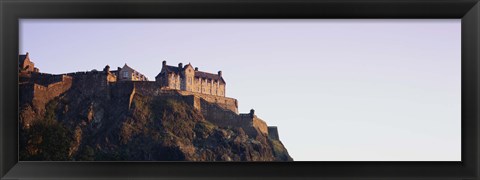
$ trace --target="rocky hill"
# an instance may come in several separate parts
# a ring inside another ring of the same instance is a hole
[[[285,147],[277,138],[273,138],[260,129],[241,126],[218,124],[218,116],[210,111],[208,115],[203,110],[196,108],[186,96],[173,91],[166,94],[154,93],[150,86],[136,91],[134,82],[115,83],[101,82],[97,84],[94,78],[103,77],[99,72],[98,76],[86,75],[63,78],[69,80],[64,84],[55,81],[55,87],[50,87],[66,91],[51,91],[48,85],[38,86],[39,79],[29,75],[21,78],[20,86],[20,160],[25,161],[45,160],[106,161],[118,160],[139,161],[292,161]],[[201,101],[202,106],[208,107],[217,105],[206,101]]]

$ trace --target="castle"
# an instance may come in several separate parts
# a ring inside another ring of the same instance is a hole
[[[30,102],[41,113],[43,107],[51,100],[65,93],[72,88],[81,89],[82,94],[97,94],[104,96],[108,99],[115,98],[126,98],[126,108],[131,109],[132,99],[135,95],[150,96],[160,96],[171,97],[184,100],[198,110],[211,122],[219,126],[226,127],[234,126],[243,128],[246,133],[254,136],[255,134],[260,133],[268,135],[270,138],[278,140],[278,132],[276,126],[268,126],[263,120],[256,116],[253,109],[248,113],[238,113],[238,102],[235,98],[226,97],[225,88],[226,84],[221,71],[215,74],[199,71],[198,68],[193,68],[190,63],[184,66],[181,62],[176,66],[169,66],[163,60],[161,72],[155,77],[155,81],[149,81],[147,77],[126,64],[121,68],[111,71],[109,65],[106,65],[102,71],[98,71],[94,70],[85,72],[78,72],[62,74],[57,75],[39,72],[38,68],[34,67],[34,63],[30,59],[28,53],[25,55],[19,55],[19,75],[20,97],[23,101]],[[25,123],[28,127],[28,122]]]
[[[162,69],[160,73],[155,77],[156,81],[163,87],[174,89],[187,91],[194,92],[211,95],[220,96],[225,96],[225,81],[222,76],[222,71],[218,71],[218,74],[213,74],[205,72],[199,71],[197,66],[195,70],[190,63],[184,66],[179,62],[178,67],[172,66],[167,65],[165,60],[162,64]]]

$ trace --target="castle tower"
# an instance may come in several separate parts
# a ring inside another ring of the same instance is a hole
[[[190,91],[194,91],[194,83],[195,71],[191,64],[189,63],[183,68],[184,82],[183,90],[182,88],[181,90]]]

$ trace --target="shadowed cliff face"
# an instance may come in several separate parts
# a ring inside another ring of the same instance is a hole
[[[90,87],[76,83],[70,90],[50,101],[43,107],[35,107],[26,101],[20,103],[20,122],[24,122],[21,118],[32,119],[28,127],[21,123],[20,148],[20,160],[59,160],[100,161],[123,160],[142,161],[292,161],[281,141],[270,139],[262,133],[252,136],[247,135],[243,129],[238,127],[219,127],[209,122],[199,111],[180,98],[175,98],[168,96],[145,96],[139,93],[132,94],[128,91],[115,86],[97,87]],[[42,114],[35,112],[36,109],[43,109]],[[90,88],[90,91],[83,91],[84,88]]]

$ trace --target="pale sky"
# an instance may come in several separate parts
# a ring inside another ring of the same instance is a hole
[[[160,72],[163,60],[172,65],[189,63],[203,71],[214,73],[221,70],[227,83],[226,96],[238,99],[240,113],[247,113],[252,107],[258,116],[271,126],[278,126],[280,139],[295,161],[460,161],[461,153],[460,101],[461,19],[438,20],[241,20],[237,19],[221,20],[154,19],[146,20],[57,20],[21,19],[20,24],[20,53],[29,52],[31,58],[40,71],[55,74],[79,71],[100,70],[107,64],[113,69],[121,67],[126,63],[152,80]]]

